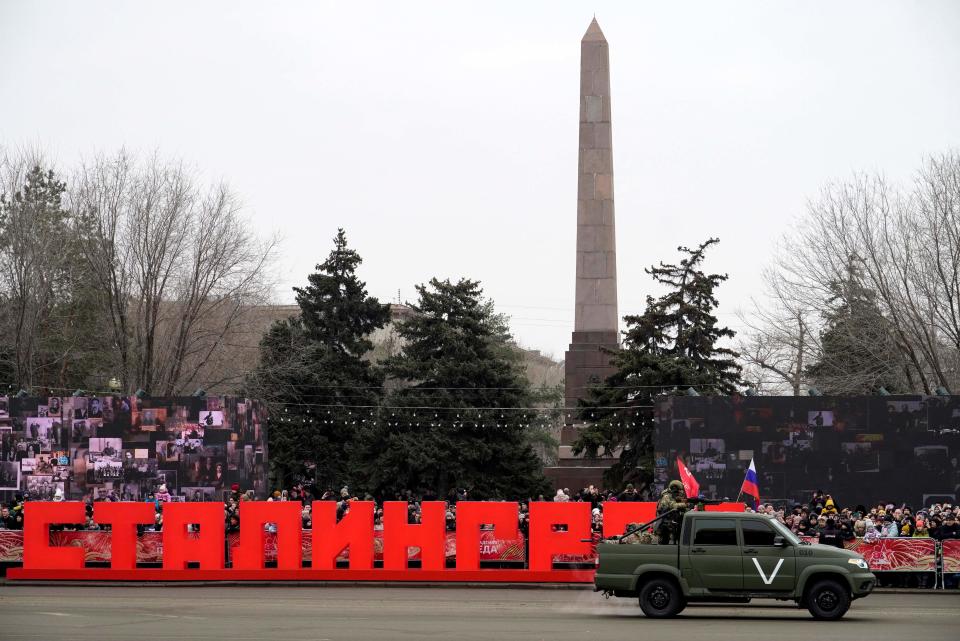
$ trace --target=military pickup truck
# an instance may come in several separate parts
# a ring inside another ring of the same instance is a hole
[[[618,597],[638,598],[641,609],[647,617],[672,617],[690,604],[700,602],[748,603],[751,599],[764,598],[795,602],[818,619],[835,620],[843,617],[853,600],[868,595],[876,584],[876,578],[863,558],[852,551],[804,542],[780,523],[761,515],[748,513],[690,511],[683,514],[678,544],[630,543],[638,536],[609,538],[597,545],[599,560],[595,580],[596,590]]]

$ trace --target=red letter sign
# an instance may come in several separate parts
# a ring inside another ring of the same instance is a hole
[[[442,570],[445,566],[445,521],[446,503],[441,501],[426,501],[421,503],[421,524],[408,524],[408,502],[389,501],[384,503],[384,568],[394,570],[407,570],[408,547],[419,547],[421,552],[421,568],[425,570]]]
[[[456,523],[456,569],[461,570],[479,570],[480,552],[480,526],[491,523],[498,538],[510,540],[520,539],[518,528],[518,504],[514,502],[496,502],[462,501],[457,503]]]
[[[324,570],[335,569],[337,556],[345,549],[349,550],[349,569],[372,569],[374,564],[374,501],[351,501],[347,512],[338,524],[336,520],[337,504],[332,501],[314,501],[312,509],[312,517],[314,537],[312,543],[312,569]]]
[[[137,524],[151,524],[155,522],[155,508],[153,503],[114,502],[96,502],[94,506],[94,519],[99,524],[111,524],[111,560],[110,565],[112,569],[132,570],[136,569],[137,555]]]
[[[610,537],[623,535],[628,524],[632,523],[643,524],[653,520],[656,516],[656,502],[623,502],[609,501],[603,503],[603,537]]]
[[[591,537],[591,504],[587,502],[561,503],[540,502],[531,502],[529,506],[530,521],[529,530],[529,569],[535,571],[551,571],[554,557],[560,554],[589,555],[591,549],[590,543],[580,541]],[[564,525],[568,528],[564,531],[553,529],[557,525]]]
[[[239,545],[233,550],[233,568],[247,570],[257,570],[265,568],[265,553],[266,525],[272,523],[277,525],[277,569],[300,570],[302,565],[302,522],[300,502],[260,502],[244,501],[239,504],[239,515],[241,528]]]
[[[171,569],[184,570],[188,562],[198,562],[201,569],[224,569],[224,509],[221,503],[165,503],[163,509],[163,569]],[[198,524],[200,528],[199,537],[188,537],[187,528],[188,524]]]
[[[73,523],[85,523],[85,505],[80,502],[39,502],[29,501],[24,504],[23,569],[48,569],[52,570],[83,569],[85,561],[85,550],[81,547],[51,547],[49,528],[50,524]]]

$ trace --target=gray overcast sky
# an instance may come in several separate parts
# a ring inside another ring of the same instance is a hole
[[[898,2],[484,2],[57,2],[0,0],[0,145],[45,147],[64,169],[96,151],[159,151],[199,167],[210,179],[225,179],[241,195],[254,225],[265,235],[278,230],[284,238],[277,301],[292,301],[290,291],[328,251],[338,225],[365,259],[361,274],[372,293],[384,299],[414,299],[414,285],[435,276],[476,278],[507,314],[521,343],[562,357],[573,326],[579,42],[594,12],[610,43],[620,314],[639,312],[652,285],[642,268],[712,235],[722,238],[707,265],[732,277],[719,291],[722,319],[737,327],[735,312],[755,291],[773,245],[824,183],[859,170],[881,170],[894,180],[909,180],[923,155],[960,146],[960,1]]]

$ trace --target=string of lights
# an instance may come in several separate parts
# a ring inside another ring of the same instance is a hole
[[[582,411],[582,407],[562,407],[558,406],[538,407],[484,406],[457,407],[430,405],[361,405],[339,404],[320,404],[285,402],[268,403],[280,407],[303,407],[324,409],[328,408],[345,409],[370,409],[414,411],[419,410],[442,411],[512,411],[535,412]],[[615,410],[638,411],[642,409],[652,409],[654,405],[636,405],[626,406],[613,405],[609,406],[590,406],[589,410]]]
[[[413,387],[403,388],[403,397],[407,399],[425,398],[433,401],[434,395],[419,395],[411,392],[430,390],[437,391],[451,391],[478,392],[482,391],[529,390],[521,387]],[[336,400],[361,399],[365,400],[369,399],[369,395],[329,394],[300,394],[300,398],[307,400],[323,399]],[[285,401],[268,401],[274,404],[287,405],[301,405],[341,407],[391,407],[385,405],[337,403],[300,403]],[[114,391],[96,390],[82,390],[85,396],[114,396],[118,394]],[[370,386],[326,386],[328,389],[367,390],[384,389]],[[55,391],[72,393],[77,390],[60,387],[31,387],[27,389],[56,392]],[[664,389],[669,386],[651,386],[638,386],[638,388],[657,389]],[[614,405],[597,407],[597,409],[611,409],[625,406]],[[633,387],[621,386],[607,389],[637,389]],[[519,407],[510,409],[544,409],[540,407]],[[555,409],[579,409],[577,408],[551,408]],[[628,407],[640,407],[635,404]],[[325,386],[317,386],[321,389]]]
[[[281,423],[302,423],[324,425],[361,425],[381,422],[390,427],[419,427],[423,426],[440,427],[507,427],[511,425],[525,428],[537,425],[542,426],[543,422],[536,423],[529,420],[517,423],[501,411],[500,416],[482,416],[470,417],[471,413],[479,413],[489,410],[511,410],[520,408],[440,408],[418,407],[412,415],[406,415],[402,412],[392,412],[387,416],[386,408],[381,407],[364,414],[348,412],[349,416],[343,417],[340,405],[314,416],[312,408],[306,415],[294,412],[292,417],[288,407],[283,408],[283,412],[275,418]],[[644,421],[631,420],[639,417],[621,416],[621,427],[642,425]],[[455,416],[440,416],[440,411],[457,411]],[[623,412],[627,410],[639,410],[644,408],[615,408]],[[558,412],[557,408],[535,408],[548,410],[554,413]],[[571,419],[575,416],[568,413],[566,418]],[[393,408],[408,410],[415,408]],[[425,409],[427,414],[422,414]]]
[[[475,428],[544,427],[564,416],[567,421],[580,419],[584,408],[560,406],[477,406],[455,407],[424,404],[413,405],[288,402],[267,402],[275,410],[271,419],[283,423],[303,423],[321,425],[349,425],[384,424],[388,427],[471,427]],[[605,420],[620,421],[621,427],[643,425],[640,413],[650,409],[653,405],[605,405],[589,408],[588,418],[597,418],[595,412],[602,412]],[[90,391],[83,395],[111,396],[115,393]],[[47,391],[70,391],[64,388],[43,388]]]

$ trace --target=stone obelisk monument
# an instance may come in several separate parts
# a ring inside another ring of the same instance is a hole
[[[570,346],[565,356],[565,403],[567,408],[576,408],[579,399],[585,397],[589,386],[602,381],[613,372],[609,354],[602,350],[618,346],[618,318],[609,61],[608,43],[594,17],[581,41],[577,215],[575,323]],[[603,472],[614,460],[586,460],[572,456],[570,446],[577,436],[576,415],[568,409],[561,437],[560,459],[556,468],[548,469],[548,474],[559,487],[577,487],[590,483],[600,483]]]

